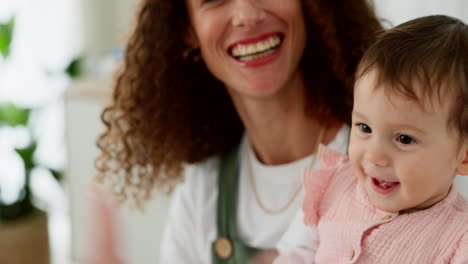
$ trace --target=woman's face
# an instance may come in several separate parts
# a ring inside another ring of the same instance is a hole
[[[300,78],[298,66],[306,44],[306,29],[300,0],[186,0],[192,26],[189,40],[195,47],[199,47],[204,61],[211,72],[233,92],[252,97],[267,97],[276,94],[279,90]]]

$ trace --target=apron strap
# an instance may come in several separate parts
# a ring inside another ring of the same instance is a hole
[[[238,146],[237,145],[234,149],[221,157],[218,179],[218,194],[217,217],[217,237],[212,244],[212,264],[242,264],[246,263],[262,249],[253,248],[247,245],[238,237],[237,230],[237,210],[239,175],[240,173]]]

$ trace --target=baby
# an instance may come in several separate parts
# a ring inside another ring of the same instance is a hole
[[[468,26],[459,20],[445,16],[438,15],[419,18],[400,25],[383,33],[365,54],[358,68],[356,79],[349,150],[349,157],[321,146],[318,155],[322,168],[317,170],[306,169],[303,176],[305,195],[303,203],[304,222],[309,229],[318,230],[318,248],[311,242],[315,239],[303,236],[295,244],[297,248],[281,252],[275,263],[468,263],[468,201],[464,199],[453,184],[456,174],[468,175]],[[291,229],[302,227],[293,225]]]

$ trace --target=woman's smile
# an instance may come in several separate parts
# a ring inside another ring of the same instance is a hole
[[[251,67],[255,67],[264,65],[270,62],[275,59],[278,55],[281,49],[284,37],[283,33],[274,32],[276,33],[271,33],[263,34],[259,36],[252,38],[242,40],[230,45],[227,52],[232,58],[242,66]]]
[[[273,98],[284,95],[280,91],[287,90],[299,92],[304,89],[299,66],[306,44],[306,31],[302,4],[300,0],[288,1],[281,0],[257,1],[238,0],[240,1],[224,1],[213,4],[197,5],[195,1],[187,1],[189,14],[191,19],[192,35],[190,43],[196,44],[194,48],[200,48],[203,61],[211,73],[231,91],[237,94],[242,98]],[[296,87],[289,89],[293,82]]]

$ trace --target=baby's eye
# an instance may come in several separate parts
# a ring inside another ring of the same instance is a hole
[[[398,135],[396,139],[399,142],[406,145],[417,142],[411,137],[406,135],[401,134],[403,135]]]
[[[362,132],[367,133],[372,133],[372,129],[367,125],[363,123],[358,123],[356,124]]]

